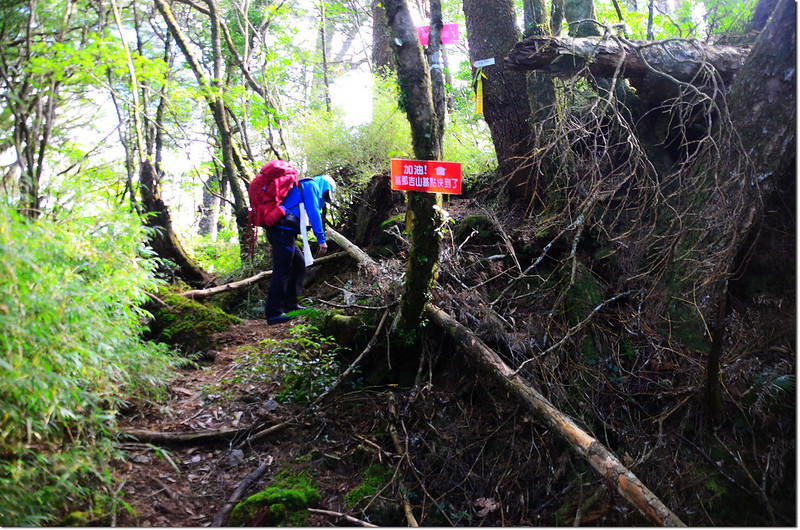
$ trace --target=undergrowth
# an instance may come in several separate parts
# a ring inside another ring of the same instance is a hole
[[[147,316],[137,306],[156,285],[155,262],[143,243],[145,234],[140,222],[119,212],[109,213],[100,218],[74,216],[60,223],[20,219],[13,210],[4,207],[0,209],[0,366],[0,434],[4,442],[0,454],[0,526],[50,525],[67,509],[80,506],[109,507],[116,503],[109,464],[117,455],[114,442],[115,413],[125,396],[156,393],[173,371],[174,362],[165,347],[141,341],[138,335]]]
[[[289,328],[291,337],[284,339],[267,338],[254,347],[246,347],[238,359],[237,381],[246,380],[280,381],[280,389],[276,396],[277,400],[283,402],[311,403],[328,390],[338,376],[339,366],[337,359],[338,347],[334,339],[323,335],[312,324],[298,323]]]

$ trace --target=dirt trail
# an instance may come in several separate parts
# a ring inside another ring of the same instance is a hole
[[[232,442],[192,444],[150,444],[133,441],[124,444],[125,460],[118,467],[124,501],[136,514],[121,510],[115,523],[119,526],[151,526],[156,527],[209,526],[245,476],[267,461],[271,463],[262,479],[268,478],[281,461],[296,455],[296,445],[290,433],[281,433],[258,441],[257,446],[236,450],[235,445],[246,438],[244,434]],[[244,429],[256,425],[267,426],[283,422],[293,414],[290,408],[271,399],[273,387],[270,383],[259,385],[248,382],[237,382],[238,359],[243,347],[253,346],[267,338],[281,339],[287,336],[290,324],[267,326],[264,320],[248,320],[216,336],[216,360],[197,369],[182,370],[167,388],[168,396],[162,403],[137,403],[124,413],[119,426],[124,430],[136,429],[171,433],[212,431],[226,429]]]

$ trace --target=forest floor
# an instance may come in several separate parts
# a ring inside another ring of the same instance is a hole
[[[157,440],[131,438],[123,443],[124,458],[116,467],[122,500],[130,508],[118,510],[112,525],[146,527],[206,527],[232,506],[228,502],[243,482],[249,484],[239,501],[261,491],[286,474],[311,476],[320,497],[304,520],[280,521],[297,526],[349,526],[366,522],[382,526],[410,526],[409,511],[421,526],[648,526],[652,524],[616,492],[548,427],[505,389],[496,385],[435,325],[423,329],[423,354],[429,365],[417,375],[418,385],[377,377],[368,384],[370,369],[400,360],[397,353],[380,348],[315,408],[281,396],[287,383],[281,368],[266,368],[259,356],[293,339],[292,330],[310,317],[302,316],[289,323],[269,327],[263,319],[245,320],[214,336],[210,360],[179,371],[161,400],[133,403],[119,417],[120,430],[161,434]],[[702,386],[702,354],[683,348],[667,348],[661,343],[637,342],[630,356],[592,354],[575,341],[570,350],[585,356],[544,359],[530,375],[555,405],[585,426],[691,526],[790,524],[795,519],[794,492],[780,486],[794,483],[794,405],[774,405],[768,430],[773,442],[741,444],[743,426],[734,404],[726,407],[726,422],[710,438],[701,431],[696,397]],[[436,289],[433,302],[471,325],[478,336],[512,362],[520,362],[516,349],[530,342],[554,300],[512,302],[496,315],[474,293],[451,288],[453,278],[478,286],[506,273],[496,257],[505,250],[504,237],[481,237],[471,226],[458,240],[459,260],[443,260],[441,289]],[[356,304],[348,296],[377,289],[374,278],[364,278],[350,258],[309,270],[307,295],[318,309],[333,301]],[[724,360],[723,373],[736,400],[742,401],[744,375],[775,365],[776,347]],[[773,327],[752,314],[731,318],[731,332]],[[225,440],[169,441],[170,434],[224,432]],[[345,369],[367,342],[362,336],[361,345],[337,359]],[[383,259],[384,272],[398,269],[402,259]],[[752,474],[730,448],[746,453]],[[453,211],[457,223],[473,212]],[[255,519],[253,526],[275,526],[275,522]],[[617,329],[598,315],[597,324]],[[744,481],[761,475],[759,486]],[[593,337],[605,328],[593,326]],[[247,478],[262,470],[252,484]]]
[[[209,526],[243,478],[266,461],[271,462],[271,468],[278,469],[282,461],[290,460],[299,455],[302,443],[288,430],[258,442],[258,447],[242,455],[227,443],[180,444],[160,445],[131,442],[125,444],[126,460],[119,470],[125,501],[134,512],[123,512],[117,523],[122,526],[174,527],[179,526]],[[248,426],[280,423],[290,419],[296,411],[271,399],[274,389],[270,384],[259,385],[233,381],[242,347],[258,343],[267,338],[280,338],[287,334],[289,324],[268,327],[265,320],[247,320],[216,336],[216,359],[198,369],[183,369],[169,386],[167,399],[159,403],[141,403],[128,410],[119,424],[122,430],[136,429],[168,433],[202,432],[226,429],[242,429],[244,438]],[[263,481],[271,475],[266,472]]]

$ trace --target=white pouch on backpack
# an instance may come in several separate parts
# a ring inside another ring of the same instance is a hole
[[[303,253],[305,264],[307,267],[313,264],[314,260],[310,248],[308,241],[308,236],[307,232],[308,228],[308,217],[303,203],[301,201],[300,206],[300,220],[301,234],[303,245]]]

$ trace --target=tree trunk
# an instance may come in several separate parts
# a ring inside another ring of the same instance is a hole
[[[575,37],[581,37],[598,36],[602,34],[601,28],[595,22],[597,18],[593,0],[565,0],[564,7],[564,14],[568,24],[569,35]]]
[[[481,69],[486,76],[483,83],[484,116],[489,127],[497,156],[500,175],[504,180],[509,197],[522,199],[527,202],[541,188],[527,158],[533,150],[531,138],[530,110],[526,96],[526,76],[520,72],[509,71],[500,64],[502,59],[521,38],[517,28],[513,1],[509,0],[464,0],[463,5],[469,42],[469,57],[471,62],[494,58],[497,64]]]
[[[723,348],[725,310],[730,282],[745,275],[751,261],[778,277],[792,277],[796,272],[796,238],[787,238],[785,248],[773,248],[761,235],[794,229],[794,192],[796,185],[796,4],[793,0],[780,0],[741,69],[728,99],[732,128],[742,147],[738,150],[730,149],[727,154],[732,160],[720,170],[721,178],[712,181],[715,186],[723,185],[704,210],[727,216],[710,235],[709,240],[724,248],[717,265],[708,268],[705,286],[709,302],[700,309],[710,313],[715,303],[719,309],[713,322],[714,334],[706,370],[705,396],[715,417],[719,419],[720,391],[719,366]]]
[[[552,0],[551,18],[550,21],[551,35],[557,36],[561,34],[564,17],[564,6],[565,0]]]
[[[144,212],[153,214],[146,217],[145,222],[147,226],[160,229],[151,237],[150,243],[157,255],[161,258],[174,262],[178,268],[174,273],[193,287],[206,287],[213,283],[213,279],[188,256],[177,237],[172,227],[171,217],[168,209],[160,197],[160,191],[156,173],[151,163],[145,159],[141,168],[139,187]]]
[[[166,22],[170,32],[175,39],[202,90],[217,127],[223,159],[223,178],[229,184],[234,200],[234,212],[239,230],[239,238],[243,255],[247,254],[246,243],[246,236],[248,213],[248,200],[241,183],[254,170],[247,166],[237,147],[228,119],[228,112],[222,97],[222,64],[220,36],[222,28],[218,11],[214,0],[206,0],[209,17],[211,21],[212,46],[214,65],[214,78],[209,82],[205,76],[187,41],[180,30],[169,6],[162,0],[155,0],[156,6]]]
[[[433,105],[435,114],[437,119],[437,130],[443,135],[445,124],[446,111],[445,96],[445,86],[443,68],[443,53],[441,39],[441,33],[443,28],[441,0],[431,0],[431,10],[429,42],[426,52],[431,80]]]
[[[384,5],[381,0],[372,0],[373,41],[372,50],[372,73],[385,76],[395,72],[395,64],[391,44],[390,33]]]
[[[325,0],[320,0],[320,15],[321,19],[320,24],[320,41],[322,65],[322,75],[324,94],[326,112],[331,113],[331,103],[328,70],[328,48],[326,28],[326,11]]]
[[[202,196],[201,215],[199,222],[198,231],[200,235],[209,236],[213,242],[217,240],[217,227],[220,211],[220,194],[213,192],[213,188],[218,188],[218,181],[216,173],[209,176],[203,186]]]
[[[441,194],[408,192],[408,206],[406,214],[406,225],[411,243],[406,272],[406,281],[398,312],[392,327],[393,338],[400,345],[409,346],[417,342],[425,305],[430,298],[430,291],[435,281],[438,268],[441,234],[439,229],[442,222],[441,205]],[[385,2],[387,17],[395,44],[399,82],[412,132],[412,140],[415,157],[420,160],[442,160],[442,132],[434,107],[431,80],[416,30],[405,0],[390,0]]]

